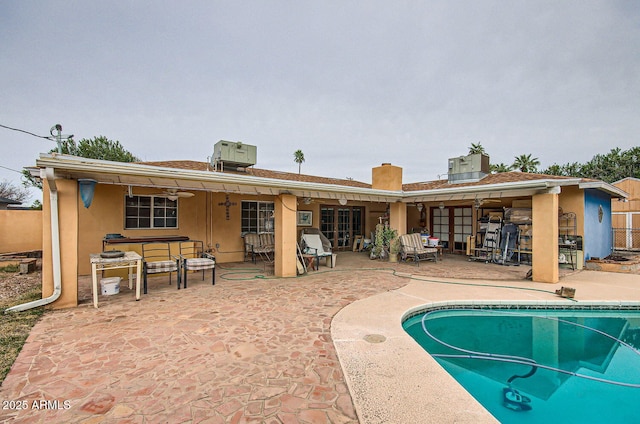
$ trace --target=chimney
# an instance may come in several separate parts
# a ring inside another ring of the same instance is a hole
[[[398,191],[402,190],[402,168],[391,164],[392,163],[382,163],[381,166],[372,169],[372,189],[378,189],[394,191]]]

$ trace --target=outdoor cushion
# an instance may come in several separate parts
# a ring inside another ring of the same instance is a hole
[[[165,261],[146,262],[147,273],[157,273],[177,271],[177,265],[176,261],[167,260]]]
[[[401,250],[401,256],[402,260],[413,259],[419,266],[419,261],[431,259],[432,260],[437,260],[438,249],[434,247],[424,247],[420,233],[414,233],[412,234],[407,234],[400,236]]]
[[[187,288],[188,275],[187,271],[202,271],[202,277],[204,280],[205,270],[210,269],[212,270],[212,285],[215,285],[215,257],[209,253],[204,251],[204,242],[197,240],[190,240],[188,241],[180,242],[180,257],[183,276],[184,288]]]
[[[215,261],[211,259],[207,258],[190,258],[184,260],[184,265],[187,270],[196,270],[211,269],[215,265]]]

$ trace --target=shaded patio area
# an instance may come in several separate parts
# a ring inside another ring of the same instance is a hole
[[[27,401],[28,409],[0,411],[0,421],[18,418],[30,422],[85,422],[296,423],[337,423],[378,422],[370,417],[358,419],[357,410],[336,352],[332,335],[332,320],[344,307],[357,301],[404,287],[412,281],[409,277],[469,279],[492,287],[470,289],[463,286],[424,283],[426,290],[437,288],[440,297],[453,299],[482,293],[485,298],[514,298],[522,295],[499,287],[518,285],[540,289],[539,298],[558,300],[553,291],[561,285],[533,283],[523,279],[529,267],[510,267],[466,261],[466,257],[445,256],[444,261],[415,264],[372,261],[363,253],[339,252],[335,269],[324,267],[297,278],[275,279],[262,267],[248,263],[221,264],[217,269],[216,285],[212,286],[207,275],[202,282],[200,274],[190,275],[188,288],[179,290],[168,284],[168,277],[154,277],[149,279],[149,293],[136,303],[134,291],[122,285],[119,295],[100,297],[100,307],[96,310],[91,303],[90,276],[82,277],[79,283],[82,303],[78,308],[51,311],[36,325],[1,390],[2,400]],[[57,408],[33,409],[33,401],[58,401]],[[597,296],[611,287],[599,288],[596,284],[589,296]],[[580,273],[568,270],[560,275],[570,274],[579,280]],[[577,288],[577,299],[584,289],[573,280]],[[374,317],[378,311],[372,310],[367,313]]]

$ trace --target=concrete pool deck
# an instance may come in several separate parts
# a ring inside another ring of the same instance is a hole
[[[494,281],[490,282],[466,281],[463,285],[451,284],[451,279],[435,279],[417,275],[404,287],[354,302],[337,313],[332,322],[332,336],[360,422],[373,423],[407,422],[418,423],[494,423],[499,422],[488,412],[403,330],[401,324],[405,316],[426,306],[508,304],[562,305],[591,304],[604,304],[614,307],[621,304],[640,306],[640,275],[584,271],[564,277],[560,284],[551,285],[520,281],[516,282]],[[577,288],[575,302],[544,291],[554,291],[562,286]]]
[[[640,300],[640,276],[589,271],[563,271],[560,284],[537,284],[523,279],[529,267],[510,267],[466,261],[465,257],[447,256],[439,263],[397,264],[369,260],[363,253],[339,252],[335,269],[324,268],[295,279],[265,279],[262,267],[250,263],[219,265],[215,287],[208,278],[190,277],[189,289],[177,291],[164,276],[150,279],[150,293],[135,303],[134,293],[123,286],[116,296],[100,296],[100,308],[92,307],[89,276],[79,280],[81,305],[77,308],[49,312],[37,323],[0,390],[0,400],[17,408],[0,410],[0,422],[73,423],[360,423],[496,422],[403,332],[400,319],[410,309],[433,302],[468,300],[559,301],[553,291],[563,285],[577,288],[576,300]],[[537,288],[540,292],[523,291],[518,288]],[[450,282],[475,284],[457,285]]]

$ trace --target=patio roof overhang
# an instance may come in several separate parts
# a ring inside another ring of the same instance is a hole
[[[580,189],[595,189],[603,191],[611,195],[612,198],[622,199],[626,199],[628,197],[628,193],[621,189],[613,185],[600,181],[590,181],[588,182],[582,182],[578,185]]]
[[[309,197],[325,199],[378,202],[396,202],[402,200],[403,192],[331,184],[306,182],[232,174],[220,172],[188,170],[131,163],[125,163],[83,158],[75,156],[54,154],[42,154],[36,163],[39,168],[50,168],[55,169],[57,177],[73,179],[84,178],[94,179],[100,184],[109,184],[125,186],[163,188],[161,189],[174,188],[182,190],[220,192],[253,195],[271,195],[290,194],[300,197]]]
[[[579,178],[553,179],[543,179],[490,184],[467,185],[416,191],[393,191],[343,185],[269,178],[209,171],[190,170],[131,163],[114,162],[53,153],[54,154],[41,154],[36,163],[39,168],[53,168],[58,177],[73,179],[85,178],[94,179],[100,184],[167,189],[172,188],[184,190],[218,192],[254,195],[272,195],[289,194],[297,196],[324,199],[389,203],[398,202],[410,203],[421,202],[471,201],[477,200],[522,197],[549,192],[560,192],[562,186],[577,186],[582,189],[598,189],[606,192],[614,198],[627,198],[626,192],[610,184],[599,181],[585,181]]]
[[[574,185],[578,185],[581,180],[576,178],[559,180],[555,179],[546,179],[503,183],[484,185],[450,187],[439,189],[435,189],[420,191],[405,192],[404,201],[411,202],[438,202],[467,200],[471,201],[489,199],[497,199],[530,196],[537,194],[556,192],[560,192],[562,186]]]

